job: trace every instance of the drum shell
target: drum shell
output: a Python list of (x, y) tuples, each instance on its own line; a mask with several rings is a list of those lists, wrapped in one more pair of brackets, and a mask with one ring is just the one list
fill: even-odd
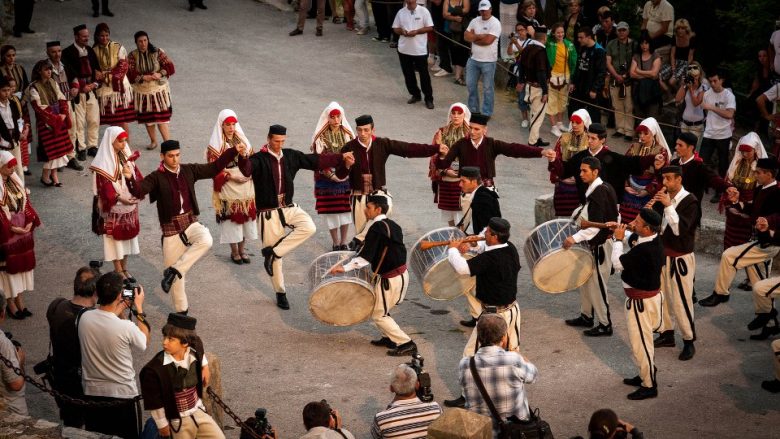
[(583, 285), (593, 273), (594, 261), (590, 248), (586, 242), (578, 243), (566, 251), (563, 247), (564, 240), (578, 231), (577, 225), (566, 219), (556, 219), (544, 223), (532, 230), (525, 242), (524, 251), (534, 284), (541, 290), (548, 293), (560, 293), (576, 289)]
[[(422, 236), (414, 245), (409, 258), (410, 269), (422, 286), (424, 294), (435, 300), (453, 300), (475, 287), (476, 281), (474, 277), (457, 274), (447, 259), (448, 246), (438, 246), (425, 251), (420, 249), (421, 241), (444, 241), (465, 238), (466, 234), (456, 227), (444, 227), (429, 232)], [(467, 253), (463, 256), (469, 260), (473, 255)]]
[(333, 251), (319, 256), (311, 264), (308, 275), (311, 294), (309, 300), (309, 310), (316, 319), (323, 323), (334, 326), (348, 326), (360, 323), (369, 319), (373, 310), (374, 302), (374, 284), (372, 280), (373, 274), (369, 266), (343, 273), (333, 274), (327, 273), (334, 264), (343, 264), (351, 259), (355, 254), (349, 251)]

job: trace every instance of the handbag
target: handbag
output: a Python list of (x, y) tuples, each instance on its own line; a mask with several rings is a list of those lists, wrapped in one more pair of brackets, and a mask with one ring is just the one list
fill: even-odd
[(469, 366), (473, 377), (481, 395), (490, 410), (492, 417), (497, 421), (499, 428), (498, 439), (553, 439), (553, 435), (550, 428), (549, 423), (541, 419), (538, 408), (530, 411), (529, 419), (526, 421), (516, 419), (502, 419), (487, 391), (477, 371), (474, 355), (469, 359)]

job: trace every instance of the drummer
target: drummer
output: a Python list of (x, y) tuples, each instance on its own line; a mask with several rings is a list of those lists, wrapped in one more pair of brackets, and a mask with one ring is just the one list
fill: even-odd
[[(592, 274), (585, 284), (580, 287), (581, 313), (577, 318), (565, 320), (566, 325), (578, 327), (587, 327), (583, 334), (594, 337), (613, 335), (608, 300), (607, 284), (612, 267), (610, 258), (612, 246), (609, 240), (610, 230), (606, 228), (588, 227), (566, 238), (563, 244), (564, 249), (568, 249), (577, 243), (587, 242), (592, 252), (595, 266)], [(618, 215), (616, 193), (612, 186), (602, 180), (599, 175), (602, 167), (600, 160), (595, 157), (584, 157), (580, 165), (580, 177), (583, 183), (587, 185), (585, 205), (574, 211), (573, 218), (574, 222), (579, 218), (602, 223), (617, 221)], [(594, 327), (594, 314), (598, 321), (598, 325)], [(594, 132), (587, 136), (598, 136)]]
[(387, 197), (371, 194), (367, 198), (364, 210), (365, 217), (372, 222), (366, 234), (364, 244), (355, 258), (343, 265), (338, 265), (331, 269), (331, 273), (342, 273), (364, 267), (370, 264), (375, 278), (374, 295), (375, 299), (372, 318), (382, 335), (380, 339), (371, 341), (372, 345), (389, 347), (387, 354), (391, 356), (403, 356), (415, 353), (417, 349), (415, 342), (402, 330), (389, 313), (391, 309), (402, 302), (405, 297), (409, 283), (409, 275), (406, 265), (406, 251), (403, 241), (403, 233), (401, 227), (395, 222), (385, 216), (389, 208)]
[[(517, 248), (509, 241), (510, 233), (510, 223), (503, 218), (493, 217), (484, 231), (485, 241), (479, 243), (476, 256), (467, 260), (461, 255), (471, 248), (461, 240), (449, 241), (448, 260), (458, 274), (476, 277), (476, 297), (481, 305), (481, 314), (491, 313), (501, 315), (507, 323), (508, 350), (519, 352), (519, 338), (521, 318), (519, 306), (516, 301), (518, 273), (521, 267)], [(479, 348), (477, 340), (477, 331), (473, 331), (464, 349), (463, 357), (473, 356)], [(445, 405), (452, 407), (463, 407), (466, 399), (461, 395), (458, 399), (445, 401)]]

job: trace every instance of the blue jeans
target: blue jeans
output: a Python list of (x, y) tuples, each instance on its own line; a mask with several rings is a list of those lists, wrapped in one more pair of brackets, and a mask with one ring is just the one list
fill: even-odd
[[(481, 113), (488, 116), (492, 115), (494, 102), (494, 78), (496, 67), (496, 62), (483, 62), (475, 61), (471, 58), (469, 58), (466, 65), (466, 82), (468, 93), (468, 104), (469, 110), (473, 113)], [(478, 83), (481, 76), (483, 84), (483, 97), (481, 111), (479, 104)]]

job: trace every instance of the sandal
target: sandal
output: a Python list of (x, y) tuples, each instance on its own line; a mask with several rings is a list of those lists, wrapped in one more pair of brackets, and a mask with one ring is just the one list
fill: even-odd
[(237, 259), (233, 256), (235, 255), (231, 255), (230, 258), (234, 264), (240, 265), (243, 264), (243, 260), (241, 256), (239, 254)]
[(463, 78), (456, 78), (454, 81), (454, 83), (458, 85), (465, 86), (466, 84)]
[(57, 187), (61, 187), (64, 185), (60, 182), (57, 182), (52, 184), (54, 185), (52, 186)]
[(50, 181), (47, 183), (41, 176), (40, 182), (46, 187), (50, 187), (55, 185), (56, 184), (52, 181)]
[(243, 254), (239, 256), (241, 257), (241, 259), (244, 264), (248, 264), (252, 261), (251, 260), (247, 255)]
[(120, 273), (122, 273), (127, 281), (132, 282), (136, 282), (136, 279), (126, 270), (124, 270)]

